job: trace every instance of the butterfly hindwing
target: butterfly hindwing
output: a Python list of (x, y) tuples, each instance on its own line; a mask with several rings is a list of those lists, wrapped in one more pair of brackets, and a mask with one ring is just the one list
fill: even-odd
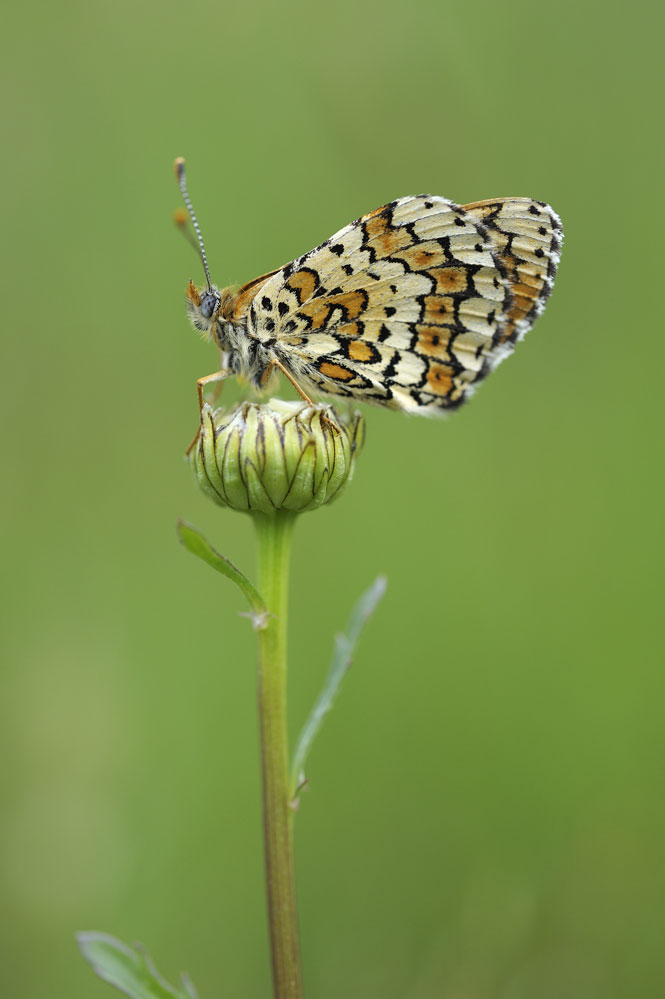
[(506, 319), (501, 343), (512, 343), (522, 338), (542, 311), (551, 292), (559, 261), (562, 238), (561, 220), (547, 204), (524, 198), (506, 198), (479, 202), (464, 206), (467, 213), (484, 225), (508, 274), (513, 300)]

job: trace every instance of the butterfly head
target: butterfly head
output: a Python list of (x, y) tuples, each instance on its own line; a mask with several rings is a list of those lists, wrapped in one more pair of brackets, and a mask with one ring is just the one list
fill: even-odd
[(221, 318), (220, 311), (223, 295), (214, 285), (206, 286), (199, 290), (190, 279), (187, 290), (186, 296), (188, 316), (195, 329), (204, 334), (210, 339), (215, 338), (215, 328)]

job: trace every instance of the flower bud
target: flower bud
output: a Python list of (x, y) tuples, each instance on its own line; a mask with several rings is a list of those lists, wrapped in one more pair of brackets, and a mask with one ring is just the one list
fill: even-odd
[(353, 473), (356, 455), (364, 438), (364, 421), (357, 412), (346, 422), (329, 405), (314, 405), (271, 399), (268, 404), (244, 403), (231, 413), (205, 405), (202, 410), (200, 435), (189, 459), (199, 484), (204, 492), (220, 505), (243, 511), (257, 511), (269, 514), (281, 509), (303, 511), (321, 506), (338, 496)]

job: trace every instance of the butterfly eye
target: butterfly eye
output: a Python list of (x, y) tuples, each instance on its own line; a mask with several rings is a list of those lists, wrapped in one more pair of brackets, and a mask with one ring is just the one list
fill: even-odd
[(200, 312), (205, 319), (210, 319), (218, 307), (220, 302), (220, 297), (212, 293), (208, 292), (203, 294), (200, 304)]

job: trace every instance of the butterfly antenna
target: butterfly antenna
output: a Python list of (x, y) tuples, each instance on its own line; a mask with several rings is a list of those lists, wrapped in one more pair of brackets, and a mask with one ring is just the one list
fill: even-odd
[(185, 159), (179, 156), (175, 161), (174, 168), (177, 180), (194, 228), (198, 241), (198, 249), (204, 269), (207, 281), (208, 291), (212, 288), (207, 259), (200, 229), (187, 189), (185, 175)]

